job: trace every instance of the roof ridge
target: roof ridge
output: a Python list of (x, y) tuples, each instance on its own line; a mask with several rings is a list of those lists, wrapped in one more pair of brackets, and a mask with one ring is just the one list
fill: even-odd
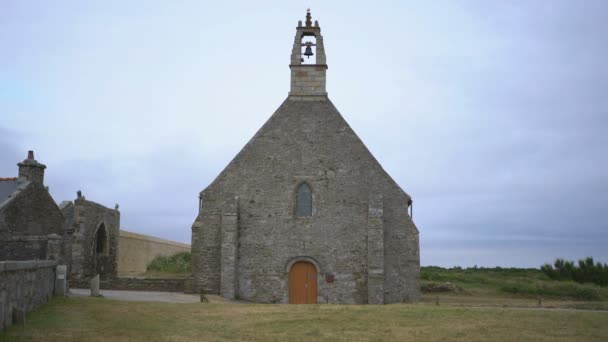
[(14, 181), (19, 179), (16, 177), (0, 177), (0, 181)]

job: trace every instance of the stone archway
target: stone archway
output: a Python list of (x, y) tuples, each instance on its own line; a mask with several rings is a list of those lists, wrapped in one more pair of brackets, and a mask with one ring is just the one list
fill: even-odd
[(288, 273), (290, 272), (294, 264), (298, 262), (303, 261), (311, 263), (315, 268), (318, 274), (322, 273), (321, 272), (321, 268), (320, 265), (317, 261), (317, 260), (311, 257), (307, 256), (298, 256), (290, 259), (286, 264), (285, 268), (285, 272)]
[(109, 244), (108, 233), (104, 223), (102, 222), (98, 227), (93, 238), (93, 267), (94, 275), (99, 274), (101, 278), (105, 279), (106, 277), (108, 256), (109, 254)]

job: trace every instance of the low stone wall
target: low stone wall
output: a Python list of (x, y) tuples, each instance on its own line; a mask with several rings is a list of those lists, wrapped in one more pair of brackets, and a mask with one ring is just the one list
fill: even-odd
[(53, 295), (55, 287), (55, 274), (56, 261), (42, 260), (36, 260), (32, 261), (0, 261), (0, 331), (12, 325), (13, 308), (21, 309), (26, 313), (34, 309), (47, 302)]
[(129, 275), (131, 276), (143, 273), (146, 271), (147, 264), (151, 262), (156, 256), (167, 256), (175, 254), (179, 252), (190, 252), (190, 245), (173, 241), (158, 238), (146, 235), (121, 230), (120, 234), (118, 252), (118, 271), (119, 275)]
[[(118, 278), (116, 279), (100, 281), (100, 289), (105, 290), (119, 290), (142, 291), (182, 292), (184, 292), (184, 283), (186, 279), (153, 279), (131, 278)], [(70, 281), (70, 288), (90, 288), (90, 283), (87, 281)]]

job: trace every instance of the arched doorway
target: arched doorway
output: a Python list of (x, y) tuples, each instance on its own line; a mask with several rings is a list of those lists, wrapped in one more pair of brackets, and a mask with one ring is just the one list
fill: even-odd
[(98, 229), (96, 233), (95, 240), (95, 254), (98, 255), (102, 255), (107, 254), (107, 236), (105, 228), (105, 225), (102, 223)]
[(316, 304), (317, 300), (317, 271), (315, 267), (312, 263), (304, 261), (299, 261), (292, 265), (290, 272), (289, 284), (290, 290), (290, 304)]
[(105, 225), (104, 223), (101, 223), (96, 232), (94, 237), (93, 244), (93, 260), (94, 274), (100, 274), (101, 278), (105, 279), (106, 264), (108, 257), (109, 250), (108, 241), (108, 237)]

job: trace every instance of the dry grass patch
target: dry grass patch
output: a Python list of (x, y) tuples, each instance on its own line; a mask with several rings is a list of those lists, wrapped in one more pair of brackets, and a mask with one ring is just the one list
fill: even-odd
[(115, 301), (92, 298), (55, 299), (29, 315), (27, 328), (13, 327), (0, 336), (0, 340), (69, 341), (221, 341), (234, 340), (251, 341), (308, 340), (356, 341), (451, 340), (526, 340), (543, 341), (566, 340), (608, 340), (608, 312), (487, 308), (469, 308), (415, 304), (377, 306), (339, 305), (311, 305), (307, 306), (236, 304), (175, 304)]

